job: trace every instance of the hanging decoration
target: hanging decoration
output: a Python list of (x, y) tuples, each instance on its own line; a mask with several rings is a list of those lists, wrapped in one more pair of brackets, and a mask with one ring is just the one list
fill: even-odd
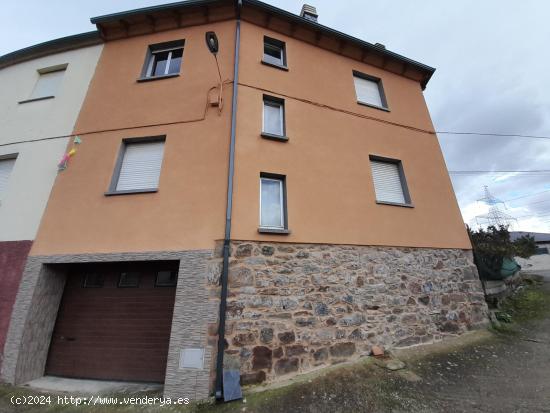
[(76, 146), (82, 143), (82, 141), (80, 137), (79, 136), (75, 136), (73, 141), (73, 145), (71, 149), (66, 153), (65, 153), (61, 159), (58, 164), (58, 171), (62, 171), (66, 169), (68, 167), (68, 163), (71, 157), (75, 155), (77, 151)]

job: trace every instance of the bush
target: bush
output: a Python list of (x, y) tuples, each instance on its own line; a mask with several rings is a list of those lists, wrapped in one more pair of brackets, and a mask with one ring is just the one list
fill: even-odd
[(503, 261), (506, 258), (511, 260), (516, 256), (527, 258), (535, 254), (536, 248), (534, 237), (530, 236), (523, 236), (512, 242), (510, 238), (510, 234), (506, 226), (489, 226), (486, 230), (482, 229), (475, 231), (468, 228), (468, 232), (472, 243), (475, 260), (480, 274), (482, 278), (491, 279), (499, 279)]

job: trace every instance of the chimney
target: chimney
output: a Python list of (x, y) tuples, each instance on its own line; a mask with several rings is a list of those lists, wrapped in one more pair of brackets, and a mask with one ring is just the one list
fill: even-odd
[(307, 4), (304, 4), (302, 8), (300, 16), (304, 18), (312, 21), (317, 22), (318, 18), (318, 15), (315, 7)]

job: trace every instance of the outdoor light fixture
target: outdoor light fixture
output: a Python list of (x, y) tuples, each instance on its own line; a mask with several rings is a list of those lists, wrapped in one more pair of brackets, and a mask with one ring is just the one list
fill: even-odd
[(218, 39), (215, 33), (216, 32), (208, 31), (210, 32), (206, 32), (205, 37), (207, 45), (211, 53), (216, 54), (218, 53), (219, 47)]

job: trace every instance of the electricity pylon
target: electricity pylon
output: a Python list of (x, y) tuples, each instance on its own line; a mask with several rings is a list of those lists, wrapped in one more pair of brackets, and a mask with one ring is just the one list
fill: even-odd
[(518, 221), (514, 217), (504, 212), (500, 209), (500, 203), (506, 208), (505, 203), (491, 194), (486, 184), (484, 187), (484, 197), (478, 200), (478, 202), (483, 202), (489, 206), (488, 214), (476, 216), (475, 219), (478, 226), (493, 226), (498, 227), (502, 226), (511, 227)]

